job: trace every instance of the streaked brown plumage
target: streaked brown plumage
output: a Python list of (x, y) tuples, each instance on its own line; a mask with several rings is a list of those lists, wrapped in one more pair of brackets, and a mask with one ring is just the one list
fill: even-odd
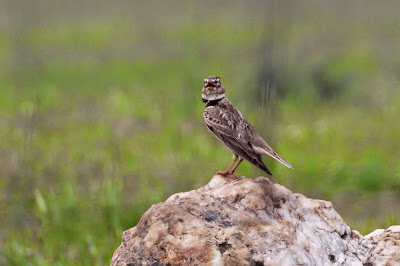
[[(289, 168), (293, 168), (290, 164), (275, 152), (257, 133), (248, 121), (240, 112), (228, 99), (225, 95), (225, 89), (221, 82), (220, 78), (216, 76), (208, 76), (204, 81), (204, 85), (202, 91), (202, 98), (206, 105), (203, 114), (207, 127), (218, 139), (222, 141), (233, 154), (233, 161), (225, 172), (218, 172), (218, 174), (233, 174), (243, 159), (251, 163), (272, 176), (272, 174), (262, 160), (261, 155), (267, 155), (275, 159), (284, 165)], [(240, 159), (236, 166), (231, 170), (232, 167), (239, 157)]]

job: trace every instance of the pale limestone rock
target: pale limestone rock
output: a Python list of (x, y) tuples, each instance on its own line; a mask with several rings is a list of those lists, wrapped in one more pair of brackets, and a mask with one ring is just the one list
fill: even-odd
[(137, 226), (124, 232), (121, 244), (114, 253), (111, 265), (400, 265), (400, 226), (393, 226), (385, 230), (377, 230), (365, 237), (345, 224), (330, 202), (310, 199), (300, 194), (294, 193), (279, 184), (275, 184), (265, 177), (250, 179), (242, 177), (231, 179), (216, 175), (207, 185), (197, 190), (172, 195), (166, 202), (153, 205), (143, 216)]

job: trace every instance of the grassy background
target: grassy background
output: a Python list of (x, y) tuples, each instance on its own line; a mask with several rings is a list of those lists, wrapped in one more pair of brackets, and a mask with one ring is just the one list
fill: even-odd
[[(264, 159), (278, 182), (297, 192), (313, 197), (332, 201), (335, 207), (349, 225), (365, 234), (377, 228), (400, 223), (400, 126), (400, 79), (400, 32), (399, 3), (391, 0), (384, 5), (370, 1), (340, 4), (311, 1), (303, 5), (292, 1), (213, 2), (209, 1), (134, 2), (116, 1), (77, 2), (30, 1), (0, 1), (0, 225), (0, 264), (17, 265), (33, 265), (108, 264), (113, 252), (120, 243), (121, 232), (136, 225), (142, 214), (153, 204), (164, 200), (173, 193), (197, 188), (207, 183), (216, 171), (225, 169), (231, 159), (230, 153), (207, 131), (202, 118), (203, 105), (200, 94), (203, 78), (214, 73), (221, 77), (230, 99), (252, 123), (259, 132), (295, 169), (289, 170), (270, 159)], [(236, 173), (251, 177), (264, 174), (247, 163), (243, 163)]]

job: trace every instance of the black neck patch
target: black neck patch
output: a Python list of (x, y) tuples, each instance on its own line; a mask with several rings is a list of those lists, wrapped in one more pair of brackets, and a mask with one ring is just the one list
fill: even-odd
[(223, 97), (218, 99), (213, 100), (209, 100), (203, 99), (203, 102), (207, 103), (206, 104), (206, 106), (204, 107), (214, 106), (221, 100), (223, 99)]

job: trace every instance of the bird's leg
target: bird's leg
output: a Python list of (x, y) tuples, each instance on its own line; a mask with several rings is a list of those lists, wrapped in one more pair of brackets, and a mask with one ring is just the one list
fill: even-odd
[(229, 166), (225, 171), (219, 171), (215, 174), (219, 175), (223, 175), (221, 176), (227, 175), (234, 164), (237, 161), (238, 157), (238, 156), (234, 154), (233, 156), (233, 160)]
[(222, 175), (227, 175), (234, 164), (237, 160), (237, 158), (233, 160), (229, 166), (225, 171), (219, 171), (215, 174)]
[(234, 173), (237, 168), (241, 163), (243, 160), (243, 158), (240, 158), (239, 162), (237, 164), (233, 169), (233, 170), (229, 172), (230, 175), (234, 175)]

